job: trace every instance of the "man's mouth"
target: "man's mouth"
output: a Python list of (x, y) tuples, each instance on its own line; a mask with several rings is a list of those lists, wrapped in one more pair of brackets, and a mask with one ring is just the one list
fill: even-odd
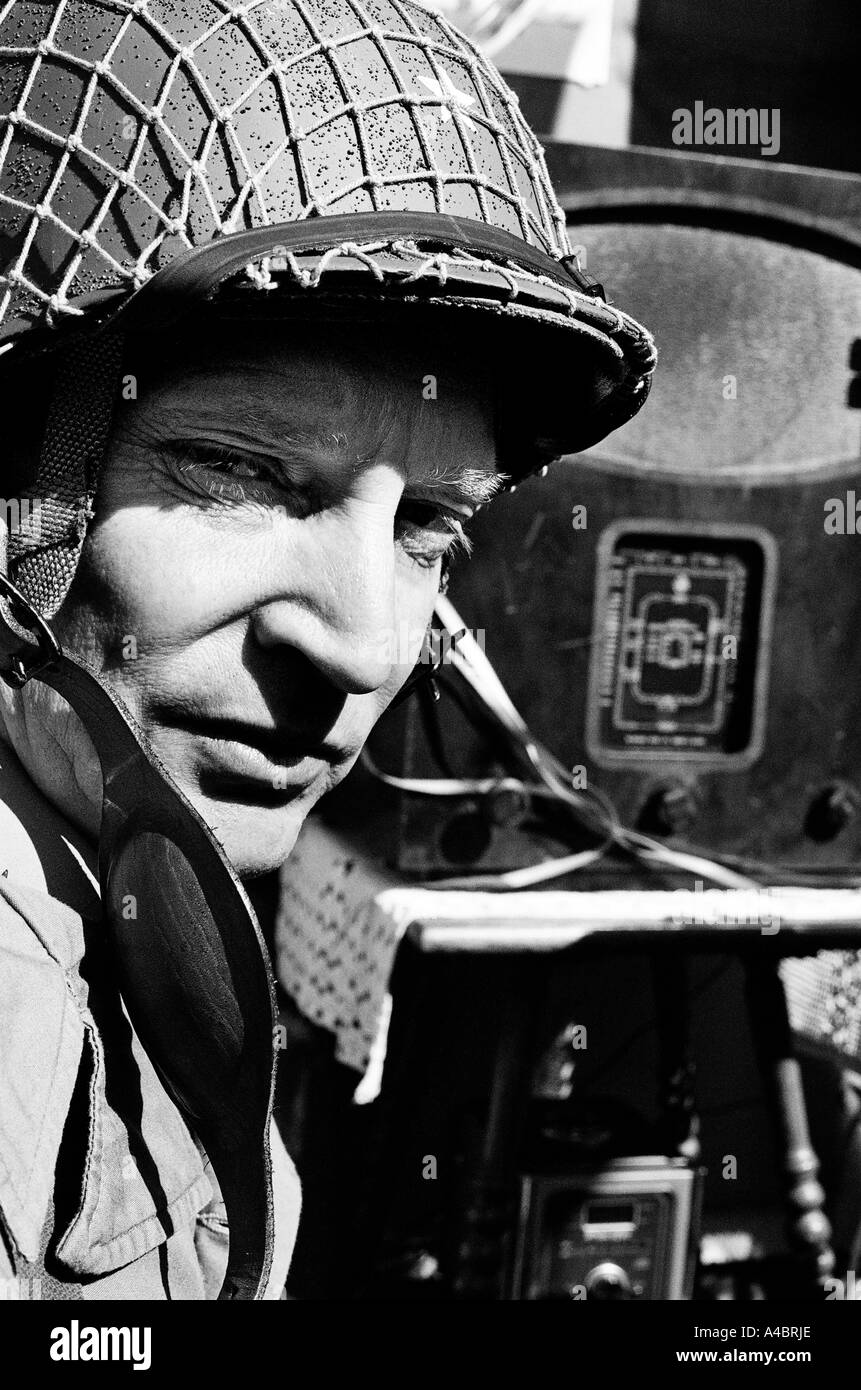
[(200, 741), (201, 757), (200, 779), (203, 789), (227, 791), (251, 783), (258, 784), (252, 799), (257, 800), (261, 791), (268, 788), (268, 799), (280, 803), (292, 799), (308, 787), (321, 771), (343, 760), (345, 754), (333, 745), (299, 737), (292, 733), (232, 719), (187, 717), (162, 719), (163, 723), (182, 729)]
[(217, 742), (238, 743), (259, 751), (274, 765), (289, 767), (307, 757), (313, 757), (326, 761), (336, 760), (342, 754), (331, 745), (276, 729), (232, 719), (202, 717), (188, 721), (186, 727), (197, 734)]

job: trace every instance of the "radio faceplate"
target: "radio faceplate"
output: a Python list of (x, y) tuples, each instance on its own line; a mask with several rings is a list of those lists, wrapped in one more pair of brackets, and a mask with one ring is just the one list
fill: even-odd
[(599, 544), (587, 714), (587, 749), (598, 765), (639, 766), (668, 757), (713, 768), (748, 766), (761, 753), (776, 570), (776, 544), (765, 529), (704, 525), (649, 519), (616, 522), (605, 530)]

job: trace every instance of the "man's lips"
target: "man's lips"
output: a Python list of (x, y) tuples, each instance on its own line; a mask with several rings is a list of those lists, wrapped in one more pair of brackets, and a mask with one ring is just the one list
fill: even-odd
[(184, 727), (207, 738), (225, 742), (238, 742), (257, 749), (274, 763), (289, 765), (306, 757), (314, 757), (327, 761), (336, 761), (344, 756), (344, 752), (332, 744), (285, 731), (237, 720), (221, 718), (194, 718), (184, 722)]
[(331, 743), (291, 732), (233, 719), (171, 714), (164, 712), (159, 721), (204, 740), (207, 747), (207, 762), (218, 764), (224, 771), (269, 781), (279, 772), (294, 771), (288, 782), (293, 785), (308, 781), (315, 764), (337, 764), (348, 756), (346, 751)]

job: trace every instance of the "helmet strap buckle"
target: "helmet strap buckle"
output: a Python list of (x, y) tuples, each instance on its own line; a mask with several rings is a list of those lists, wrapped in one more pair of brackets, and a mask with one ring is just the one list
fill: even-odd
[[(8, 607), (8, 617), (4, 607), (4, 603), (0, 602), (0, 651), (9, 661), (9, 665), (0, 669), (0, 678), (13, 689), (20, 689), (34, 677), (57, 663), (62, 658), (62, 649), (52, 629), (46, 621), (4, 574), (0, 573), (0, 593)], [(20, 635), (22, 629), (36, 637), (35, 643)]]

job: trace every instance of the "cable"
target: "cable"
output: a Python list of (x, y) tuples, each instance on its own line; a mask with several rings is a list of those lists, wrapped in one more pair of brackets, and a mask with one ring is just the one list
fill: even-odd
[[(751, 877), (758, 874), (772, 886), (784, 884), (795, 886), (808, 881), (813, 885), (821, 887), (834, 887), (861, 888), (861, 875), (848, 869), (801, 865), (791, 870), (771, 863), (725, 852), (715, 853), (691, 842), (677, 841), (673, 852), (696, 856)], [(486, 738), (490, 729), (498, 730), (498, 724), (488, 716), (487, 708), (482, 705), (480, 713), (463, 694), (457, 682), (448, 680), (440, 672), (438, 684), (456, 704), (470, 724)], [(590, 794), (597, 800), (609, 803), (609, 799), (593, 787)], [(507, 731), (505, 736), (510, 748)]]
[(433, 889), (473, 889), (479, 891), (490, 891), (521, 890), (546, 881), (573, 873), (586, 866), (596, 862), (604, 856), (605, 846), (554, 859), (546, 863), (491, 875), (471, 875), (432, 880)]
[(463, 875), (437, 883), (438, 887), (482, 887), (504, 891), (575, 872), (597, 861), (614, 847), (626, 853), (652, 872), (659, 868), (694, 876), (728, 888), (756, 890), (757, 881), (704, 854), (671, 848), (645, 834), (624, 826), (610, 798), (596, 790), (575, 788), (572, 775), (556, 755), (535, 738), (511, 700), (486, 655), (465, 626), (447, 595), (437, 595), (436, 615), (452, 638), (448, 663), (471, 688), (484, 709), (505, 734), (511, 750), (538, 782), (514, 778), (456, 779), (399, 779), (378, 769), (368, 754), (363, 755), (368, 770), (387, 784), (407, 793), (434, 796), (484, 796), (511, 789), (531, 797), (548, 796), (569, 808), (577, 823), (600, 840), (598, 847), (536, 866), (497, 875)]
[[(559, 759), (535, 739), (509, 697), (487, 657), (467, 630), (451, 653), (451, 665), (463, 676), (524, 752), (541, 781), (584, 818), (589, 829), (594, 829), (595, 808), (581, 791), (565, 785), (571, 776)], [(692, 874), (730, 888), (755, 889), (757, 883), (700, 855), (688, 855), (672, 849), (641, 833), (622, 826), (615, 808), (605, 799), (596, 798), (604, 812), (602, 829), (615, 842), (630, 850), (650, 868), (655, 864)], [(447, 596), (439, 596), (436, 605), (437, 616), (450, 632), (459, 631), (465, 626)]]
[(406, 778), (381, 771), (365, 748), (360, 756), (363, 764), (371, 774), (388, 786), (415, 795), (444, 798), (493, 795), (504, 792), (515, 792), (533, 799), (558, 800), (556, 794), (547, 789), (510, 776), (477, 778)]
[[(540, 864), (494, 874), (473, 874), (432, 880), (433, 889), (473, 889), (477, 891), (517, 891), (570, 874), (599, 861), (606, 853), (611, 841), (607, 839), (599, 846)], [(510, 777), (501, 777), (480, 779), (450, 778), (422, 779), (404, 778), (385, 773), (377, 767), (366, 749), (362, 754), (362, 762), (369, 772), (386, 785), (411, 794), (445, 798), (467, 796), (484, 796), (513, 791), (530, 799), (557, 800), (556, 792)]]
[[(847, 868), (798, 865), (790, 871), (788, 867), (725, 852), (716, 853), (694, 843), (677, 840), (672, 852), (696, 856), (748, 876), (760, 875), (771, 886), (787, 885), (802, 886), (806, 882), (819, 887), (861, 888), (861, 875)], [(437, 677), (437, 683), (457, 705), (474, 729), (486, 738), (500, 729), (482, 701), (478, 709), (462, 691), (457, 681), (448, 680), (440, 673)], [(617, 815), (607, 797), (597, 789), (591, 788), (590, 795), (609, 808), (608, 813)], [(511, 749), (510, 735), (502, 729), (507, 748)]]

